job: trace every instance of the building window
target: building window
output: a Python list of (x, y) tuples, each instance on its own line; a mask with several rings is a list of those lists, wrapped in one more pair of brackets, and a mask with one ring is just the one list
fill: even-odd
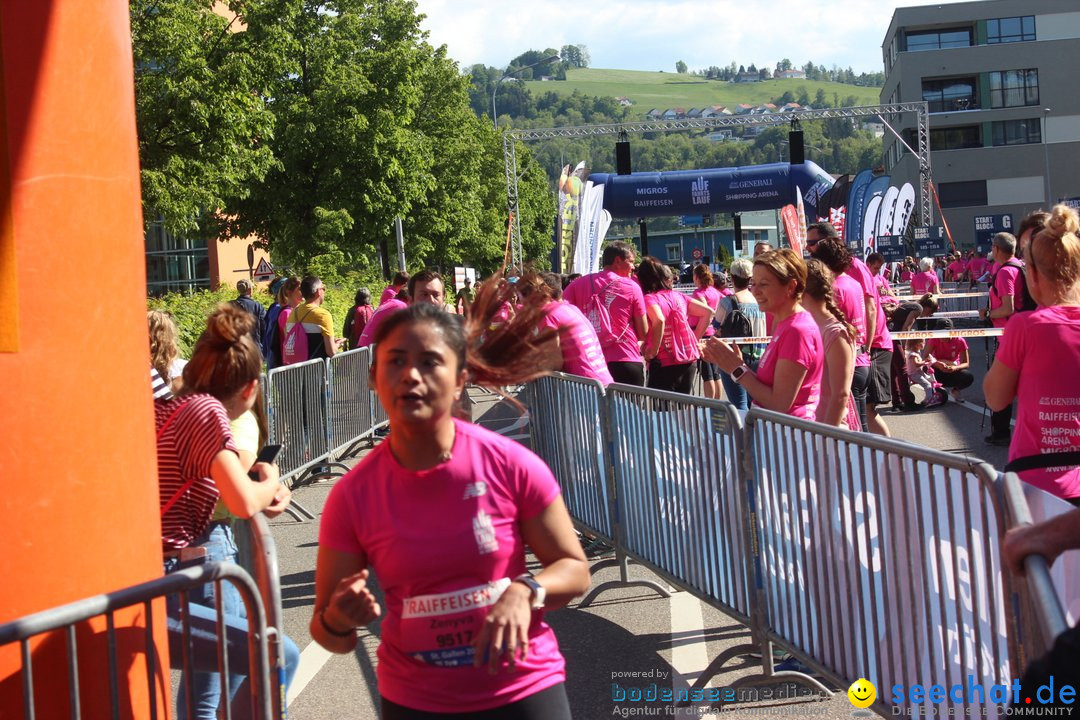
[(929, 134), (930, 142), (931, 151), (977, 148), (984, 146), (981, 139), (981, 128), (977, 125), (931, 129)]
[(967, 47), (974, 45), (972, 28), (955, 28), (914, 32), (909, 32), (906, 36), (906, 50), (912, 52)]
[(678, 263), (682, 261), (681, 250), (680, 244), (666, 244), (667, 262), (672, 263)]
[(209, 254), (206, 241), (175, 236), (164, 229), (160, 222), (155, 222), (148, 227), (146, 233), (146, 260), (148, 293), (158, 295), (168, 292), (190, 293), (195, 290), (210, 288)]
[(977, 82), (975, 77), (963, 77), (959, 78), (937, 79), (924, 80), (922, 84), (922, 98), (929, 103), (929, 113), (958, 111), (972, 109), (979, 109), (979, 104), (977, 96)]
[(992, 123), (993, 146), (1032, 144), (1041, 142), (1041, 122), (1039, 118), (1026, 119), (1007, 121), (997, 121)]
[(978, 180), (970, 181), (946, 183), (940, 183), (938, 187), (938, 194), (942, 208), (952, 208), (970, 206), (985, 206), (987, 202), (986, 180)]
[(987, 44), (995, 44), (1036, 40), (1034, 16), (1024, 16), (987, 20)]
[(1025, 69), (994, 72), (989, 73), (991, 107), (996, 108), (1037, 105), (1039, 101), (1038, 69)]

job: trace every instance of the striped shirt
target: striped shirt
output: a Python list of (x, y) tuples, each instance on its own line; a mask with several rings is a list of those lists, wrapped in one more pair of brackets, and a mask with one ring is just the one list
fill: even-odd
[(171, 400), (173, 396), (168, 383), (164, 380), (155, 368), (151, 365), (150, 372), (151, 385), (154, 401), (166, 401)]
[(205, 531), (209, 524), (219, 492), (211, 476), (211, 465), (217, 454), (224, 449), (236, 451), (227, 415), (220, 401), (208, 394), (199, 394), (154, 404), (157, 433), (159, 507), (164, 509), (171, 500), (176, 499), (161, 519), (163, 550), (173, 550), (188, 546)]

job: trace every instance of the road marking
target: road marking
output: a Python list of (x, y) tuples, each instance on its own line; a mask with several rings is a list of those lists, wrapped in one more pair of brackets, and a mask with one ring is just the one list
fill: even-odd
[[(963, 403), (956, 402), (950, 395), (950, 401), (948, 404), (965, 409), (978, 415), (981, 417), (985, 416), (989, 422), (989, 415), (990, 411), (981, 403), (976, 403), (971, 400), (967, 400)], [(1016, 421), (1015, 416), (1010, 421), (1010, 426), (1015, 428)]]
[[(703, 627), (704, 621), (699, 600), (688, 592), (674, 592), (670, 598), (672, 653), (671, 664), (675, 672), (684, 678), (691, 675), (697, 676), (707, 667), (709, 662)], [(696, 635), (698, 640), (689, 643)], [(693, 684), (691, 679), (687, 684)]]
[(301, 653), (298, 668), (286, 697), (286, 706), (293, 702), (333, 655), (330, 651), (326, 650), (313, 640)]
[[(704, 632), (704, 621), (700, 601), (689, 592), (673, 592), (669, 599), (671, 622), (671, 647), (672, 687), (692, 686), (697, 677), (708, 667), (709, 660)], [(678, 707), (676, 711), (676, 717), (700, 717), (693, 707)]]

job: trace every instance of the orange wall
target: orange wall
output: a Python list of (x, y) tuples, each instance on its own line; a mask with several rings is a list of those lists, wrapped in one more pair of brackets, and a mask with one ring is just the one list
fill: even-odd
[[(5, 108), (0, 113), (0, 136), (8, 155), (0, 177), (0, 274), (12, 294), (0, 312), (0, 515), (5, 519), (0, 534), (0, 622), (90, 595), (124, 587), (161, 575), (160, 537), (145, 315), (145, 282), (128, 6), (125, 0), (0, 0), (0, 60)], [(35, 680), (44, 687), (37, 717), (63, 717), (66, 674), (53, 661), (56, 642), (35, 645)], [(81, 659), (84, 717), (104, 716), (104, 657), (89, 654), (103, 645), (94, 628), (83, 627), (79, 636), (89, 641)], [(17, 716), (17, 647), (0, 648), (0, 708)], [(133, 682), (130, 704), (137, 709), (147, 694), (140, 656), (127, 655), (121, 666), (121, 683)], [(131, 649), (139, 632), (121, 632), (121, 648)], [(123, 715), (146, 716), (128, 707)], [(15, 264), (3, 262), (5, 250)]]
[[(271, 262), (267, 250), (253, 249), (253, 261), (249, 269), (248, 260), (249, 240), (238, 238), (226, 241), (222, 240), (212, 241), (208, 254), (210, 269), (211, 288), (216, 289), (220, 286), (235, 288), (236, 282), (241, 279), (253, 279), (251, 271), (258, 268), (261, 258)], [(269, 286), (269, 280), (260, 279), (256, 285)]]

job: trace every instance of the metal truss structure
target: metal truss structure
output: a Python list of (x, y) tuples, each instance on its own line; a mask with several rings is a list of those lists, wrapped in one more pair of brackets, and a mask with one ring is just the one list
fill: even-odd
[(917, 117), (916, 151), (919, 168), (919, 204), (917, 218), (919, 224), (925, 226), (932, 222), (932, 193), (929, 187), (931, 180), (928, 107), (926, 101), (841, 108), (820, 109), (758, 115), (739, 115), (669, 120), (647, 120), (638, 122), (531, 129), (510, 129), (503, 132), (504, 157), (507, 186), (508, 209), (513, 219), (511, 229), (511, 254), (513, 264), (519, 266), (523, 259), (523, 252), (518, 209), (518, 176), (516, 145), (518, 141), (535, 141), (556, 138), (573, 138), (627, 133), (666, 132), (683, 130), (786, 125), (793, 121), (818, 120), (838, 118), (853, 119), (868, 117), (879, 117), (892, 125), (898, 116), (905, 113), (915, 113)]

